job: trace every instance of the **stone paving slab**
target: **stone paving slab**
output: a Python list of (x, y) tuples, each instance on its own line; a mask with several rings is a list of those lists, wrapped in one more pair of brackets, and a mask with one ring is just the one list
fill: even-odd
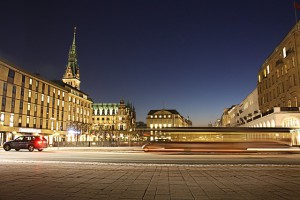
[(118, 199), (171, 200), (204, 200), (208, 199), (223, 200), (245, 199), (254, 200), (300, 199), (300, 165), (177, 165), (118, 164), (111, 165), (107, 164), (57, 163), (33, 162), (0, 162), (0, 200), (36, 200), (34, 199), (53, 200), (112, 199)]

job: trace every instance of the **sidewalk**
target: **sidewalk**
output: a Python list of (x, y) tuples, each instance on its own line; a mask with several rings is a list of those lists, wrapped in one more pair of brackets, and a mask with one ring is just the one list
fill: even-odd
[(300, 165), (282, 166), (270, 165), (266, 166), (252, 165), (223, 165), (167, 166), (144, 164), (133, 164), (129, 165), (123, 164), (82, 164), (66, 163), (60, 164), (38, 163), (12, 163), (6, 162), (0, 164), (0, 175), (2, 184), (0, 184), (0, 200), (10, 199), (11, 200), (51, 200), (55, 199), (64, 200), (84, 200), (88, 199), (97, 200), (102, 199), (115, 200), (119, 199), (126, 200), (219, 200), (254, 200), (273, 200), (286, 199), (293, 200), (299, 199), (300, 193), (299, 187), (300, 177)]

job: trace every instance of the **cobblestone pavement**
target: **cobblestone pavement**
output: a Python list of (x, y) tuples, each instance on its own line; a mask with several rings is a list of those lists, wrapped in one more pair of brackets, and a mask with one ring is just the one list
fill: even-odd
[(13, 200), (17, 199), (24, 200), (33, 200), (37, 199), (48, 200), (52, 199), (61, 200), (102, 199), (141, 199), (182, 200), (197, 199), (201, 200), (212, 199), (228, 200), (237, 199), (273, 200), (280, 199), (300, 199), (300, 165), (161, 165), (139, 164), (112, 164), (90, 163), (45, 162), (0, 162), (0, 200)]

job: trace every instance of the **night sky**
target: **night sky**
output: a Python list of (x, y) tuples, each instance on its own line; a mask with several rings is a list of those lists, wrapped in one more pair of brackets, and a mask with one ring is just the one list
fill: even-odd
[(76, 40), (81, 79), (81, 89), (91, 97), (94, 102), (119, 102), (121, 98), (134, 104), (137, 114), (137, 121), (146, 121), (147, 112), (152, 109), (175, 109), (185, 117), (189, 116), (195, 126), (204, 126), (220, 117), (224, 108), (239, 103), (256, 88), (258, 70), (270, 54), (276, 47), (295, 23), (295, 15), (293, 5), (293, 0), (253, 0), (249, 1), (233, 0), (220, 1), (202, 0), (128, 0), (112, 1), (104, 0), (74, 1), (57, 0), (19, 1), (11, 0), (7, 1), (1, 0), (0, 19), (0, 57), (28, 71), (38, 73), (51, 80), (57, 80), (62, 78), (67, 63), (68, 53), (73, 37), (73, 27), (77, 26), (77, 35)]

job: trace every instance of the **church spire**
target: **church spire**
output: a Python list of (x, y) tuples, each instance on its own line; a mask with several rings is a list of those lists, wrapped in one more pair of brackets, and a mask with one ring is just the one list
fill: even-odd
[(79, 66), (77, 61), (76, 42), (76, 27), (74, 27), (73, 40), (72, 44), (69, 51), (68, 60), (65, 73), (63, 77), (63, 82), (68, 84), (78, 89), (80, 89), (80, 79)]
[(75, 41), (76, 37), (76, 27), (74, 27), (73, 41), (72, 46), (76, 46), (75, 43), (76, 39)]

